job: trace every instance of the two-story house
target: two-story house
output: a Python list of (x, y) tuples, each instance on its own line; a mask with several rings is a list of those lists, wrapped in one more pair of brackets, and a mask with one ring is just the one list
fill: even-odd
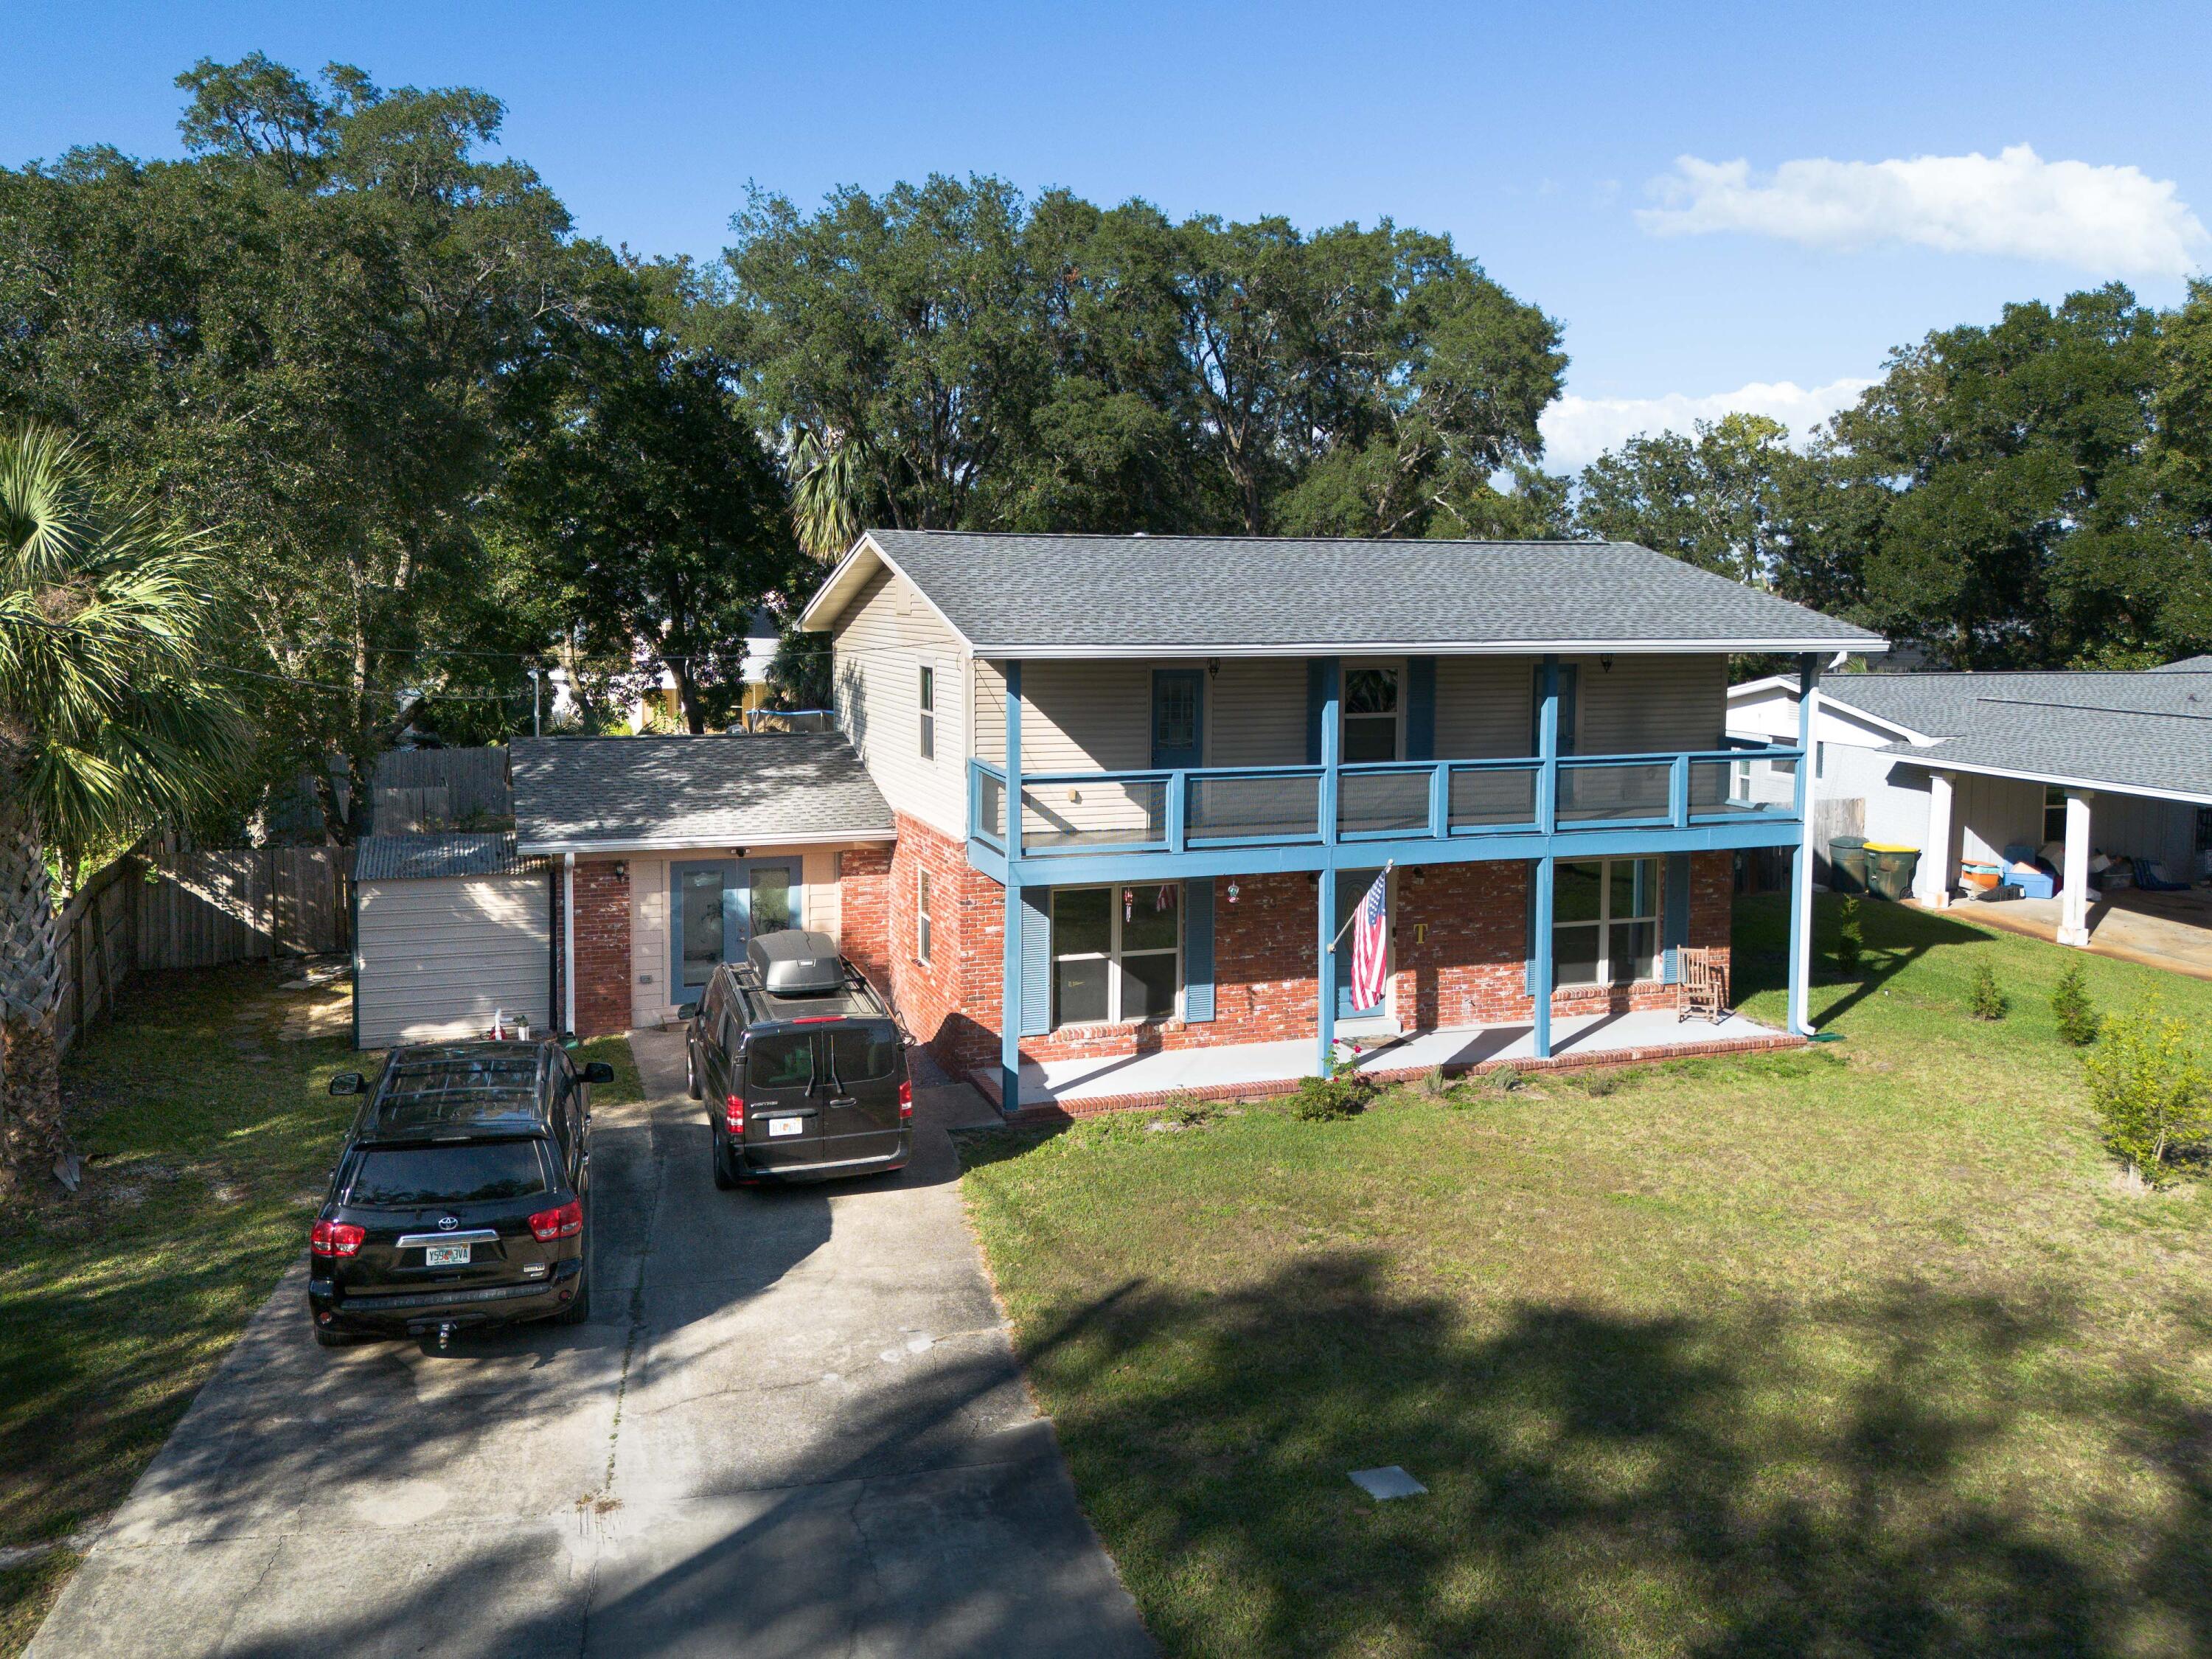
[[(1882, 651), (1879, 637), (1634, 544), (1015, 535), (875, 531), (865, 534), (805, 608), (800, 625), (831, 634), (839, 723), (895, 823), (877, 956), (908, 1025), (951, 1071), (974, 1073), (1010, 1108), (1253, 1084), (1323, 1067), (1345, 1038), (1382, 1046), (1400, 1066), (1784, 1039), (1765, 1027), (1676, 1028), (1671, 979), (1680, 947), (1728, 948), (1735, 849), (1803, 845), (1802, 744), (1733, 744), (1723, 737), (1730, 653), (1794, 656), (1808, 690), (1833, 653)], [(1388, 909), (1388, 975), (1380, 1004), (1355, 1006), (1348, 918), (1381, 873)], [(1790, 960), (1791, 1027), (1802, 1034), (1809, 945), (1810, 860), (1798, 851)]]

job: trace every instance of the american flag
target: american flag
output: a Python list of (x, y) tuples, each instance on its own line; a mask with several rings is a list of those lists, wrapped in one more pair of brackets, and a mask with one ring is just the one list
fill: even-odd
[(1353, 925), (1354, 944), (1352, 966), (1352, 1001), (1354, 1011), (1363, 1011), (1382, 1003), (1387, 971), (1387, 871), (1378, 874), (1362, 900)]

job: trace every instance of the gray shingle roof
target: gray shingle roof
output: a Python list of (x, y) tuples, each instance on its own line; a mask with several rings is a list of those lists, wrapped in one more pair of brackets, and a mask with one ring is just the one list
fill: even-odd
[(2176, 665), (2148, 672), (2006, 672), (1876, 674), (1832, 678), (1822, 686), (1823, 696), (1937, 739), (1926, 745), (1892, 744), (1893, 751), (1936, 765), (1990, 769), (2133, 788), (2212, 796), (2212, 672)]
[(2212, 672), (2212, 654), (2204, 654), (2166, 664), (2151, 672)]
[(979, 534), (946, 532), (871, 531), (869, 535), (981, 654), (1399, 647), (1443, 649), (1659, 646), (1743, 649), (1881, 651), (1881, 637), (1633, 544)]
[(356, 844), (353, 878), (357, 882), (430, 879), (452, 877), (509, 873), (524, 867), (514, 834), (490, 833), (368, 835)]
[(842, 732), (666, 737), (521, 738), (514, 740), (512, 771), (518, 842), (526, 852), (726, 846), (780, 841), (887, 837), (894, 829), (891, 811)]

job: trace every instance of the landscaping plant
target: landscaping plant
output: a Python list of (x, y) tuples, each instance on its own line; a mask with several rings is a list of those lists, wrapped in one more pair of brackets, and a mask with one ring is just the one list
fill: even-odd
[(1986, 1021), (1997, 1021), (2004, 1018), (2010, 1006), (2009, 999), (1998, 985), (1992, 968), (1986, 960), (1978, 960), (1975, 964), (1971, 983), (1970, 1006), (1973, 1018)]
[(1290, 1102), (1291, 1115), (1304, 1121), (1324, 1121), (1352, 1118), (1362, 1112), (1377, 1092), (1374, 1081), (1358, 1070), (1356, 1060), (1334, 1062), (1328, 1078), (1304, 1078)]
[(1845, 898), (1840, 907), (1835, 957), (1838, 970), (1845, 978), (1856, 977), (1863, 961), (1864, 945), (1863, 927), (1860, 916), (1860, 899), (1855, 895)]
[(2084, 967), (2079, 962), (2069, 965), (2061, 975), (2051, 997), (2051, 1011), (2063, 1039), (2075, 1047), (2086, 1047), (2097, 1040), (2100, 1019), (2087, 995)]
[(2189, 1024), (2152, 1000), (2125, 1020), (2107, 1019), (2097, 1050), (2083, 1058), (2092, 1098), (2107, 1147), (2147, 1183), (2157, 1185), (2171, 1176), (2177, 1159), (2201, 1152), (2212, 1137), (2212, 1082), (2209, 1082), (2205, 1058), (2194, 1045)]

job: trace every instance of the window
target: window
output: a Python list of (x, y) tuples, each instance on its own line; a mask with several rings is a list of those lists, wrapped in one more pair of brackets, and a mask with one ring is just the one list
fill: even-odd
[(934, 755), (935, 711), (934, 707), (934, 671), (933, 666), (923, 665), (919, 669), (919, 699), (920, 723), (919, 753), (923, 759), (933, 759)]
[(1400, 704), (1400, 672), (1395, 667), (1357, 667), (1346, 670), (1344, 678), (1342, 760), (1347, 763), (1396, 760), (1399, 757)]
[(918, 962), (927, 964), (930, 962), (933, 941), (932, 887), (930, 873), (926, 868), (918, 868), (917, 872), (916, 924), (915, 955)]
[(491, 1201), (533, 1195), (547, 1189), (545, 1173), (535, 1140), (514, 1140), (418, 1149), (366, 1152), (349, 1185), (348, 1202), (359, 1206), (408, 1208)]
[(1655, 857), (1561, 863), (1555, 869), (1553, 939), (1554, 983), (1559, 985), (1624, 983), (1657, 977), (1661, 860)]
[(1730, 801), (1740, 803), (1752, 801), (1752, 778), (1754, 762), (1747, 759), (1739, 759), (1731, 763)]
[(885, 1022), (835, 1028), (830, 1034), (831, 1072), (840, 1088), (889, 1079), (895, 1073), (902, 1051), (896, 1028)]
[(2066, 837), (2066, 797), (2064, 790), (2057, 787), (2046, 786), (2044, 810), (2042, 844), (2046, 845), (2054, 841), (2063, 844)]
[(763, 1090), (800, 1089), (811, 1087), (814, 1078), (812, 1036), (805, 1033), (793, 1035), (778, 1034), (756, 1036), (747, 1047), (747, 1071), (750, 1087)]
[(1179, 884), (1056, 889), (1052, 899), (1053, 1016), (1055, 1026), (1140, 1021), (1173, 1017), (1179, 988)]

